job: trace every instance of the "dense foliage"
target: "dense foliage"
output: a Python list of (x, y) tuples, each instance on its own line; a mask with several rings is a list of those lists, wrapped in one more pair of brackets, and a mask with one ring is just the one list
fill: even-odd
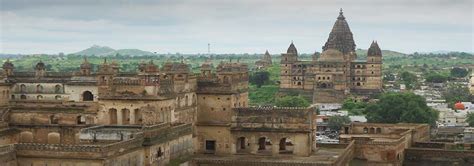
[(328, 120), (328, 127), (332, 130), (334, 130), (339, 131), (342, 127), (343, 125), (348, 124), (351, 122), (350, 118), (347, 116), (341, 116), (337, 115), (335, 116), (331, 116)]
[(435, 72), (431, 72), (426, 75), (426, 80), (427, 82), (436, 83), (442, 83), (446, 82), (449, 78), (449, 76), (439, 73)]
[(415, 88), (417, 81), (417, 76), (414, 74), (410, 72), (406, 71), (405, 71), (400, 74), (401, 79), (406, 86), (407, 89), (411, 89)]
[(449, 105), (451, 108), (454, 104), (454, 103), (462, 101), (470, 101), (471, 99), (471, 95), (468, 87), (458, 84), (449, 84), (447, 89), (442, 94), (446, 101)]
[(426, 123), (434, 125), (439, 116), (437, 111), (434, 110), (427, 106), (425, 99), (423, 97), (416, 95), (412, 93), (386, 93), (381, 96), (378, 102), (371, 104), (367, 107), (367, 118), (369, 122), (384, 123), (398, 123), (402, 122), (411, 123)]
[(470, 127), (474, 127), (474, 113), (468, 113), (466, 121)]
[(304, 97), (300, 96), (287, 96), (283, 97), (276, 99), (276, 101), (275, 105), (279, 107), (308, 107), (310, 104)]
[(458, 67), (453, 67), (455, 68), (452, 68), (450, 72), (451, 74), (451, 76), (460, 78), (465, 77), (468, 75), (469, 71), (467, 69)]
[(346, 99), (343, 104), (342, 107), (343, 110), (347, 110), (350, 116), (351, 115), (362, 115), (366, 114), (366, 110), (367, 104), (366, 102), (357, 102), (349, 98), (350, 99)]
[(258, 87), (256, 88), (260, 88), (263, 85), (269, 82), (270, 74), (268, 71), (258, 71), (250, 75), (249, 82), (256, 85)]

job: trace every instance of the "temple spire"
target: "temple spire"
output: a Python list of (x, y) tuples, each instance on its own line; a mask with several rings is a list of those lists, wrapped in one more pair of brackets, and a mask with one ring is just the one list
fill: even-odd
[(343, 14), (342, 8), (341, 7), (339, 14), (335, 23), (330, 33), (327, 41), (323, 47), (323, 51), (325, 51), (329, 49), (335, 49), (343, 53), (343, 54), (347, 54), (351, 52), (355, 52), (355, 47), (356, 47), (355, 43), (353, 39), (353, 35), (345, 18)]

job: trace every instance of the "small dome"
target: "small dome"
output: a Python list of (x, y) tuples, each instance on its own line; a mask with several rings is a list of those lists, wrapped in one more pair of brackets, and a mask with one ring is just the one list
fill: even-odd
[(35, 68), (38, 70), (45, 69), (45, 64), (41, 61), (39, 62), (38, 62)]
[(3, 64), (2, 68), (3, 66), (3, 69), (13, 69), (14, 67), (14, 66), (9, 60), (8, 58), (7, 61)]
[(329, 49), (321, 53), (321, 55), (319, 59), (319, 61), (344, 61), (344, 57), (343, 53), (335, 49)]
[(460, 103), (462, 102), (458, 102), (454, 105), (454, 109), (457, 110), (464, 110), (465, 108), (464, 104)]

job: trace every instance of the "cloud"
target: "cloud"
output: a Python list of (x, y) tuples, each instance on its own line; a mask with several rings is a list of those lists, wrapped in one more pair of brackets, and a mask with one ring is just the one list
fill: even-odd
[(441, 0), (405, 0), (393, 1), (385, 0), (373, 1), (365, 0), (351, 1), (301, 0), (297, 1), (287, 0), (241, 0), (237, 1), (227, 0), (207, 0), (193, 1), (185, 0), (161, 1), (145, 0), (141, 1), (123, 0), (17, 0), (13, 1), (1, 0), (0, 53), (40, 53), (75, 52), (94, 44), (105, 45), (115, 48), (136, 48), (150, 51), (167, 52), (198, 53), (207, 51), (207, 43), (211, 43), (213, 52), (222, 53), (264, 52), (267, 48), (273, 53), (284, 52), (292, 39), (301, 52), (320, 51), (338, 14), (338, 10), (342, 7), (359, 48), (367, 48), (372, 40), (378, 40), (382, 48), (406, 52), (444, 50), (472, 51), (473, 8), (470, 0), (447, 1)]

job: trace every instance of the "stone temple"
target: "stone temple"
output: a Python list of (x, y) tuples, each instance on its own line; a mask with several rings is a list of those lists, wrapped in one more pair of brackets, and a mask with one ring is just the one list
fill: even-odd
[(355, 51), (356, 47), (353, 36), (345, 17), (341, 10), (325, 44), (322, 48), (323, 50), (320, 57), (313, 55), (312, 61), (302, 61), (298, 60), (298, 51), (292, 42), (286, 52), (281, 55), (281, 63), (280, 92), (284, 93), (293, 92), (297, 92), (311, 100), (315, 103), (341, 103), (346, 97), (351, 96), (358, 99), (367, 99), (376, 94), (382, 92), (382, 52), (377, 42), (372, 42), (368, 51), (367, 60), (358, 60)]

